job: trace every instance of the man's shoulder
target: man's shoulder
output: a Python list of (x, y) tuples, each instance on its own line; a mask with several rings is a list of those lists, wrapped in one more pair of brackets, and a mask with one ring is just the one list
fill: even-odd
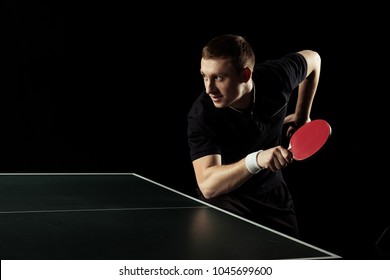
[(270, 59), (255, 65), (253, 76), (254, 80), (259, 83), (263, 83), (267, 85), (271, 84), (278, 83), (285, 81), (289, 82), (298, 80), (298, 82), (302, 81), (305, 77), (307, 66), (304, 57), (300, 54), (296, 52), (292, 52), (285, 55), (279, 58), (274, 59)]
[(288, 53), (283, 56), (275, 58), (268, 59), (261, 62), (255, 64), (255, 71), (269, 71), (276, 68), (280, 68), (287, 64), (300, 64), (304, 61), (304, 57), (300, 54), (296, 52), (290, 52), (292, 53)]

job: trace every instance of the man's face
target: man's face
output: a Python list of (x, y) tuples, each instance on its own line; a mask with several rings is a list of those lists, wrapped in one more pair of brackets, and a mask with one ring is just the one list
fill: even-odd
[(200, 72), (203, 78), (204, 83), (206, 92), (210, 97), (217, 108), (222, 108), (232, 106), (242, 97), (242, 93), (240, 91), (241, 78), (239, 74), (236, 70), (227, 59), (203, 59), (202, 57)]

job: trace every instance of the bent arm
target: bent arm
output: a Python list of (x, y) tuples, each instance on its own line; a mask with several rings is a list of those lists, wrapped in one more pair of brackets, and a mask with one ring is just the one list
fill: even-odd
[(290, 115), (286, 120), (285, 123), (290, 122), (294, 122), (298, 127), (310, 121), (310, 114), (313, 102), (317, 89), (320, 77), (321, 65), (321, 59), (320, 55), (316, 52), (311, 50), (305, 50), (297, 52), (304, 57), (307, 63), (307, 71), (306, 78), (299, 84), (298, 91), (297, 102), (295, 107), (295, 111), (294, 115)]
[(231, 192), (237, 188), (253, 175), (247, 170), (245, 163), (245, 158), (235, 163), (227, 165), (222, 165), (221, 160), (221, 156), (217, 154), (213, 155), (208, 155), (193, 161), (193, 165), (198, 186), (202, 193), (207, 199), (218, 196), (222, 194)]
[[(193, 161), (193, 165), (198, 186), (205, 198), (208, 199), (233, 191), (238, 188), (253, 175), (253, 174), (248, 171), (244, 158), (232, 164), (222, 165), (221, 156), (217, 154), (202, 157)], [(292, 155), (288, 150), (281, 146), (277, 146), (263, 151), (257, 154), (257, 164), (265, 169), (269, 169), (274, 172), (287, 166), (287, 164), (292, 162)]]

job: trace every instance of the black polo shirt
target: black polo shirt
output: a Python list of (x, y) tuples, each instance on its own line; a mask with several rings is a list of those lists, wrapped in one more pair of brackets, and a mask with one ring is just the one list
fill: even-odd
[[(190, 157), (192, 161), (207, 155), (220, 154), (223, 164), (229, 164), (240, 160), (250, 153), (259, 150), (274, 147), (281, 144), (282, 140), (284, 118), (287, 113), (289, 100), (292, 92), (306, 78), (307, 66), (305, 59), (299, 53), (291, 53), (279, 59), (269, 60), (255, 66), (252, 77), (254, 82), (254, 101), (251, 108), (244, 112), (239, 112), (229, 107), (225, 108), (216, 108), (211, 99), (204, 91), (197, 97), (188, 114), (188, 143), (190, 150)], [(199, 191), (200, 198), (232, 212), (264, 224), (269, 225), (288, 233), (295, 232), (296, 223), (293, 202), (281, 171), (273, 172), (269, 170), (263, 170), (253, 176), (238, 188), (230, 193), (206, 200)]]

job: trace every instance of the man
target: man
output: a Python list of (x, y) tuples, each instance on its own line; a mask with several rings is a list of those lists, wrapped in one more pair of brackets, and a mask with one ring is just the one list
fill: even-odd
[[(205, 90), (195, 101), (188, 114), (188, 142), (190, 149), (190, 154), (201, 199), (236, 214), (292, 236), (298, 237), (298, 226), (292, 197), (283, 177), (282, 170), (293, 161), (292, 154), (282, 144), (283, 131), (287, 131), (288, 137), (298, 128), (310, 120), (310, 114), (320, 75), (321, 60), (317, 51), (305, 50), (290, 54), (278, 59), (268, 60), (260, 64), (255, 64), (255, 54), (249, 42), (242, 36), (231, 34), (225, 34), (214, 38), (205, 45), (202, 51), (200, 72), (203, 78)], [(297, 95), (294, 114), (287, 115), (288, 104), (291, 95), (297, 87)], [(284, 130), (285, 125), (290, 126)]]

